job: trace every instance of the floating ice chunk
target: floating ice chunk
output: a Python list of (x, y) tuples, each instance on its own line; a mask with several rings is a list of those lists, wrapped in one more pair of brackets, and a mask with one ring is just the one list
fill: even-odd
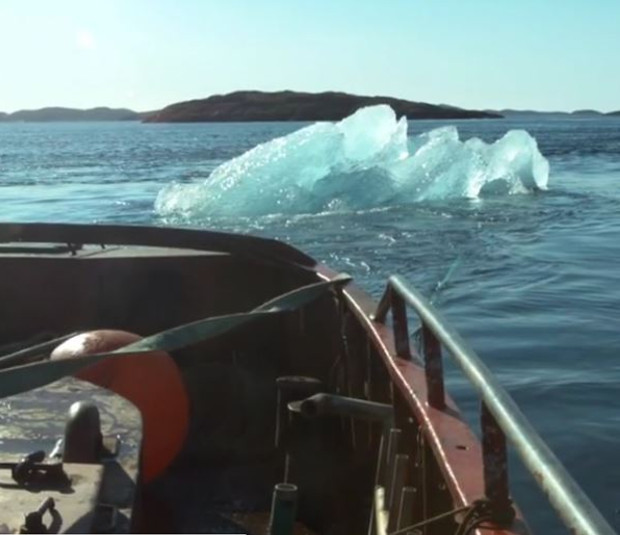
[(539, 151), (535, 140), (526, 131), (511, 131), (491, 145), (475, 138), (462, 142), (455, 126), (437, 128), (411, 139), (407, 139), (407, 122), (405, 118), (398, 120), (390, 106), (380, 105), (361, 109), (338, 123), (317, 123), (258, 146), (216, 168), (203, 184), (173, 184), (160, 191), (154, 206), (161, 215), (262, 215), (276, 213), (308, 213), (338, 209), (361, 209), (392, 204), (401, 204), (432, 199), (473, 198), (487, 194), (512, 194), (547, 188), (549, 164)]
[(522, 186), (525, 190), (538, 189), (547, 189), (549, 170), (549, 163), (538, 150), (536, 140), (523, 130), (513, 130), (505, 134), (503, 138), (491, 145), (488, 164), (488, 183), (497, 180), (502, 180)]
[(368, 166), (374, 166), (380, 161), (391, 161), (408, 157), (407, 138), (407, 123), (404, 117), (398, 123), (394, 112), (388, 105), (379, 105), (361, 109), (357, 112), (337, 123), (336, 128), (343, 135), (342, 155), (346, 164), (353, 167)]

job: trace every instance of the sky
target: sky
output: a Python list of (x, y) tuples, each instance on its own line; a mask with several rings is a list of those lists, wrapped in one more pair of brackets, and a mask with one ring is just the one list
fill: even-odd
[(8, 112), (54, 105), (83, 108), (99, 106), (127, 107), (140, 111), (155, 110), (171, 103), (244, 89), (318, 91), (335, 90), (367, 95), (386, 95), (418, 101), (480, 109), (526, 109), (571, 111), (577, 109), (620, 110), (620, 0), (135, 0), (0, 0), (0, 110)]

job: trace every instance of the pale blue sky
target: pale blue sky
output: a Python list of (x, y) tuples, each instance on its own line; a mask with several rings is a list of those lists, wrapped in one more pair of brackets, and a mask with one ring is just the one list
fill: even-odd
[(415, 100), (477, 108), (533, 108), (542, 110), (596, 108), (607, 111), (620, 109), (620, 0), (607, 0), (143, 0), (0, 0), (0, 111), (55, 105), (89, 107), (100, 105), (150, 110), (178, 101), (241, 89), (325, 91), (332, 90), (395, 96)]

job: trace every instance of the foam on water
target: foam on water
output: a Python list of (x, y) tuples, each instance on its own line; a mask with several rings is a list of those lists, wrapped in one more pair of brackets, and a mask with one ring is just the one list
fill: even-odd
[(361, 109), (338, 123), (315, 123), (290, 134), (259, 145), (216, 168), (203, 183), (172, 184), (160, 190), (154, 206), (160, 215), (215, 216), (263, 215), (277, 213), (311, 213), (347, 209), (362, 209), (427, 200), (438, 200), (521, 193), (547, 188), (549, 165), (538, 149), (536, 140), (523, 130), (511, 130), (495, 143), (488, 144), (477, 138), (461, 141), (456, 127), (450, 126), (435, 129), (413, 138), (408, 139), (406, 118), (397, 119), (394, 111), (386, 104)]

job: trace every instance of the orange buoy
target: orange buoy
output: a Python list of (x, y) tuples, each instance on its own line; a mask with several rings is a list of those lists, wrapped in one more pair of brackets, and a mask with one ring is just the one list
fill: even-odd
[[(178, 367), (169, 354), (161, 350), (146, 354), (111, 358), (96, 363), (77, 373), (77, 377), (110, 390), (129, 400), (141, 411), (143, 422), (142, 476), (143, 482), (149, 482), (163, 472), (180, 451), (187, 435), (189, 423), (189, 399)], [(128, 332), (112, 330), (98, 330), (77, 335), (58, 346), (52, 353), (51, 360), (72, 358), (96, 353), (113, 351), (141, 339), (140, 336)]]

